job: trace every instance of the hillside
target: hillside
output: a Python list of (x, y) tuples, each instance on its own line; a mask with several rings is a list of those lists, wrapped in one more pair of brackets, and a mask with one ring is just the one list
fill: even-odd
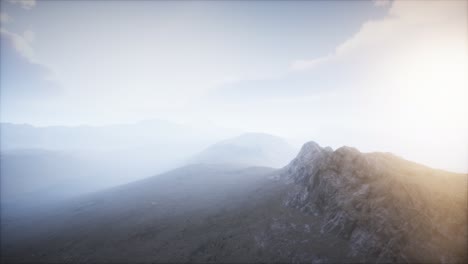
[(65, 202), (61, 206), (33, 215), (2, 216), (2, 261), (46, 263), (66, 261), (70, 263), (95, 262), (202, 262), (227, 263), (276, 262), (289, 263), (386, 262), (438, 262), (465, 263), (467, 259), (465, 248), (467, 235), (466, 216), (467, 200), (466, 175), (434, 170), (387, 153), (362, 153), (350, 147), (343, 147), (334, 151), (311, 142), (304, 145), (299, 154), (285, 167), (278, 170), (262, 167), (245, 167), (230, 165), (199, 164), (183, 167), (164, 174)]
[(214, 125), (206, 126), (201, 124), (184, 125), (156, 119), (152, 119), (135, 123), (94, 126), (34, 126), (26, 124), (0, 123), (0, 155), (1, 205), (13, 210), (22, 209), (34, 209), (38, 204), (49, 203), (90, 192), (104, 189), (141, 179), (180, 167), (187, 159), (213, 143), (238, 133)]
[(293, 158), (297, 151), (283, 139), (279, 137), (262, 133), (246, 133), (233, 138), (227, 139), (212, 145), (193, 157), (190, 161), (192, 163), (217, 164), (234, 164), (248, 166), (264, 166), (278, 168), (282, 167), (288, 163)]

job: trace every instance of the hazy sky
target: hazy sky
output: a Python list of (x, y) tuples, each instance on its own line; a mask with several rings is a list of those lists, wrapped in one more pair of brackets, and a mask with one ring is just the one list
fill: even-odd
[(351, 145), (366, 151), (389, 151), (432, 166), (460, 171), (468, 171), (468, 128), (467, 1), (269, 1), (176, 1), (54, 1), (10, 0), (1, 2), (1, 117), (2, 122), (27, 123), (38, 125), (61, 124), (65, 125), (123, 123), (155, 118), (185, 123), (210, 122), (247, 131), (260, 131), (274, 134), (298, 141), (314, 140), (323, 145)]

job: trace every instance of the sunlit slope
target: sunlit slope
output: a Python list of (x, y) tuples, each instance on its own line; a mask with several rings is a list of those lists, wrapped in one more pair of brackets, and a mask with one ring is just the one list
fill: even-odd
[(300, 154), (283, 170), (282, 177), (295, 186), (288, 196), (287, 204), (306, 213), (319, 215), (324, 218), (321, 224), (322, 231), (335, 233), (349, 240), (354, 253), (366, 255), (366, 259), (388, 262), (462, 262), (466, 260), (467, 232), (467, 175), (436, 170), (408, 161), (387, 153), (372, 153), (364, 154), (353, 148), (343, 147), (333, 151), (328, 148), (323, 149), (311, 141), (303, 147)]

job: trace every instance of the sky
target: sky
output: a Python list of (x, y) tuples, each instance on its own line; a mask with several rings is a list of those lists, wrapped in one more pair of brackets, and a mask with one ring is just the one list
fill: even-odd
[(1, 94), (0, 118), (2, 122), (27, 123), (39, 126), (54, 125), (96, 125), (134, 122), (155, 118), (182, 123), (210, 123), (246, 131), (265, 132), (284, 137), (297, 145), (309, 140), (336, 148), (343, 145), (354, 146), (363, 151), (387, 151), (438, 168), (468, 172), (468, 100), (467, 1), (413, 1), (409, 0), (345, 1), (64, 1), (1, 0)]

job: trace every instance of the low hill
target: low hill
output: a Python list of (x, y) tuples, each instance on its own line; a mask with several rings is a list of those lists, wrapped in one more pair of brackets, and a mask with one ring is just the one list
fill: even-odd
[(237, 137), (231, 138), (217, 143), (210, 146), (194, 157), (189, 161), (192, 163), (219, 164), (234, 164), (248, 166), (263, 166), (279, 168), (284, 166), (293, 158), (297, 151), (283, 139), (279, 137), (262, 133), (246, 133)]

